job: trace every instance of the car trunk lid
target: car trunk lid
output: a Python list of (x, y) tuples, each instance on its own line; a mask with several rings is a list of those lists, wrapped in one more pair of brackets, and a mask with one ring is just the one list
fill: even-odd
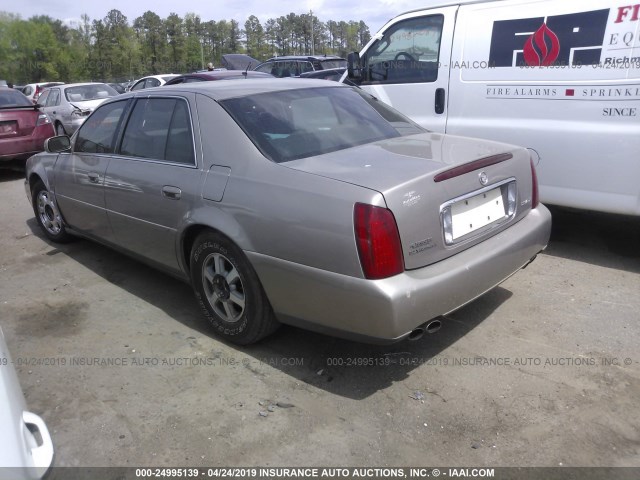
[(406, 269), (419, 268), (441, 260), (478, 243), (504, 229), (524, 216), (530, 208), (532, 193), (531, 169), (528, 152), (524, 149), (499, 143), (432, 133), (426, 133), (382, 141), (319, 156), (287, 162), (285, 166), (365, 187), (380, 192), (394, 216), (399, 230)]
[(0, 109), (0, 138), (4, 139), (14, 137), (28, 136), (32, 134), (37, 122), (39, 111), (33, 107), (18, 107), (7, 109)]

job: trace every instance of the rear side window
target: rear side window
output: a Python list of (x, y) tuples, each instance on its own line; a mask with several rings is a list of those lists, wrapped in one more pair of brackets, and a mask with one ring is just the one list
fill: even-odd
[[(47, 107), (52, 106), (58, 106), (60, 103), (60, 90), (58, 89), (51, 89), (47, 98), (46, 99), (46, 105)], [(39, 103), (43, 104), (44, 103), (44, 99), (42, 99), (42, 94)]]
[(151, 98), (147, 99), (139, 99), (136, 103), (125, 130), (120, 151), (122, 155), (193, 165), (195, 161), (192, 132), (189, 112), (186, 101), (173, 98)]
[(77, 135), (74, 146), (74, 152), (97, 153), (114, 153), (115, 134), (121, 117), (127, 102), (126, 100), (108, 104), (98, 107), (94, 113), (88, 118), (80, 128)]
[(436, 82), (438, 74), (440, 43), (444, 18), (443, 14), (414, 18), (400, 22), (385, 32), (382, 38), (374, 43), (363, 60), (364, 68), (364, 75), (363, 84), (416, 83)]
[(132, 91), (143, 89), (145, 88), (145, 84), (146, 80), (142, 80), (138, 82), (131, 88), (131, 92)]
[(40, 95), (37, 100), (37, 102), (39, 105), (46, 106), (46, 103), (48, 99), (50, 92), (49, 90), (44, 90)]
[(261, 65), (255, 69), (257, 71), (266, 73), (273, 74), (272, 70), (276, 71), (275, 63), (273, 62), (268, 62), (266, 63)]

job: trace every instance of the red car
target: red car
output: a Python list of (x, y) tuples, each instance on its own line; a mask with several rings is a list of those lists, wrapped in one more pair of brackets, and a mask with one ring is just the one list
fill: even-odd
[(13, 89), (0, 87), (0, 161), (4, 161), (16, 159), (25, 159), (32, 155), (44, 150), (44, 141), (56, 134), (48, 116), (44, 113), (23, 94)]

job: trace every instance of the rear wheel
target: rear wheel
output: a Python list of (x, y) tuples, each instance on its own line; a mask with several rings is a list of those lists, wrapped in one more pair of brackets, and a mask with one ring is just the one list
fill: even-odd
[(241, 250), (224, 236), (213, 232), (205, 232), (197, 237), (192, 248), (190, 262), (192, 284), (197, 298), (205, 315), (219, 335), (236, 344), (247, 345), (258, 341), (276, 330), (279, 325), (274, 315), (265, 293), (253, 268)]
[(48, 191), (47, 187), (41, 181), (37, 181), (32, 190), (32, 203), (36, 219), (39, 225), (47, 237), (54, 242), (65, 243), (73, 239), (66, 231), (61, 215), (52, 193)]

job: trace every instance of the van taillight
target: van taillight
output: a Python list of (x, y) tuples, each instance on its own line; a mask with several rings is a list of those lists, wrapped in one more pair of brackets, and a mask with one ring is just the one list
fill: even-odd
[(404, 272), (402, 249), (398, 231), (395, 219), (391, 211), (385, 208), (360, 203), (356, 203), (354, 209), (354, 227), (357, 247), (361, 265), (366, 279), (382, 279)]
[(536, 170), (534, 163), (532, 158), (530, 158), (531, 171), (532, 179), (532, 189), (531, 208), (534, 209), (539, 205), (539, 195), (538, 182)]

